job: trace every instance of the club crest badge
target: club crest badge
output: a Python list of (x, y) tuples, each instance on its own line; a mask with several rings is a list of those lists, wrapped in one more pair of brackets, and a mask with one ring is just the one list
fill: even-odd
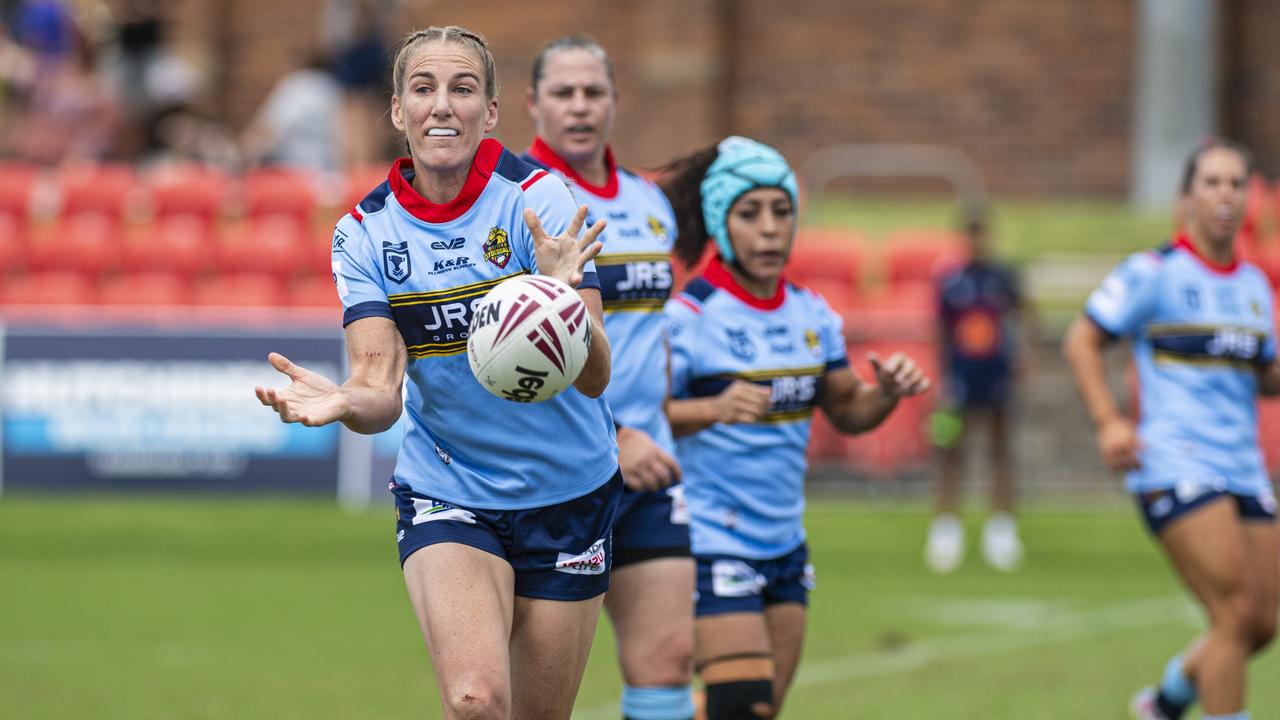
[(402, 283), (410, 277), (412, 269), (407, 241), (398, 243), (383, 241), (382, 245), (384, 274), (390, 280), (397, 283)]
[(745, 330), (728, 328), (726, 331), (728, 335), (730, 350), (737, 357), (746, 361), (750, 361), (755, 359), (757, 352), (754, 344)]
[(485, 260), (500, 268), (505, 268), (511, 257), (511, 248), (507, 231), (495, 226), (489, 231), (486, 242), (482, 246)]
[(808, 349), (813, 356), (821, 356), (821, 343), (818, 333), (812, 329), (806, 329), (805, 334), (805, 342)]
[(652, 215), (648, 215), (646, 219), (648, 227), (653, 236), (660, 241), (666, 241), (668, 237), (668, 233), (666, 228), (658, 218)]

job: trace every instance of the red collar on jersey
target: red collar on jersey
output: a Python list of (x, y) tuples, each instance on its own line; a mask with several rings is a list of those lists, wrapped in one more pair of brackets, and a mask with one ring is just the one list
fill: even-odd
[(607, 179), (605, 185), (601, 186), (593, 185), (584, 179), (562, 158), (539, 137), (535, 136), (528, 152), (531, 157), (559, 172), (590, 193), (604, 199), (613, 199), (618, 195), (619, 187), (617, 168), (611, 147), (606, 145), (604, 155), (607, 171)]
[(412, 158), (404, 157), (396, 160), (389, 174), (390, 186), (398, 202), (414, 217), (429, 223), (444, 223), (457, 219), (472, 207), (483, 191), (496, 167), (504, 148), (496, 139), (486, 138), (481, 141), (462, 189), (455, 198), (444, 204), (432, 203), (416, 191), (404, 173), (414, 171)]
[(780, 277), (776, 291), (772, 297), (764, 299), (757, 297), (749, 292), (738, 283), (724, 265), (722, 260), (718, 255), (712, 258), (703, 274), (703, 278), (712, 285), (728, 292), (749, 306), (761, 310), (776, 310), (784, 303), (786, 295), (786, 279)]
[(1190, 235), (1185, 231), (1181, 231), (1174, 238), (1173, 247), (1183, 249), (1190, 253), (1209, 269), (1219, 274), (1229, 274), (1235, 271), (1239, 265), (1239, 258), (1234, 255), (1230, 262), (1226, 264), (1218, 263), (1204, 256), (1190, 239)]

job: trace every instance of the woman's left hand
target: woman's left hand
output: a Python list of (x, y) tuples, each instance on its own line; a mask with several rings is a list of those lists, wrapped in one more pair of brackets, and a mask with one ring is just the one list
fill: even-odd
[(888, 397), (893, 399), (922, 394), (930, 388), (930, 381), (911, 358), (900, 352), (896, 352), (883, 362), (876, 353), (868, 353), (867, 357), (874, 370), (876, 379), (883, 393)]
[(536, 214), (530, 209), (524, 210), (524, 219), (532, 235), (536, 261), (539, 273), (562, 281), (575, 289), (583, 278), (583, 266), (600, 252), (604, 244), (596, 240), (607, 224), (604, 220), (596, 221), (579, 239), (578, 235), (582, 228), (587, 214), (587, 206), (579, 206), (572, 221), (562, 235), (548, 237)]

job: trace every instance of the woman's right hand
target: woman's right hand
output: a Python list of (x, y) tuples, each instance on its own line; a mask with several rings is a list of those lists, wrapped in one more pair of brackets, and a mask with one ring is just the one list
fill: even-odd
[(768, 408), (772, 392), (770, 388), (739, 379), (734, 381), (716, 397), (716, 405), (718, 409), (718, 422), (725, 424), (752, 423), (762, 418)]
[(255, 387), (255, 394), (263, 405), (270, 407), (278, 413), (284, 423), (300, 423), (306, 426), (321, 426), (340, 420), (347, 411), (346, 398), (340, 387), (330, 379), (294, 364), (285, 356), (274, 352), (269, 354), (268, 360), (275, 369), (288, 376), (292, 382), (287, 388), (278, 391), (272, 388)]
[(1104, 463), (1113, 471), (1131, 470), (1140, 468), (1139, 453), (1143, 447), (1134, 425), (1129, 419), (1119, 415), (1112, 415), (1099, 425), (1097, 432), (1097, 444)]
[(524, 218), (532, 237), (539, 273), (562, 281), (575, 289), (581, 281), (583, 276), (583, 266), (601, 251), (603, 244), (597, 240), (607, 223), (603, 220), (597, 221), (578, 238), (588, 213), (587, 206), (581, 205), (566, 230), (559, 236), (547, 236), (535, 212), (529, 208), (524, 211)]

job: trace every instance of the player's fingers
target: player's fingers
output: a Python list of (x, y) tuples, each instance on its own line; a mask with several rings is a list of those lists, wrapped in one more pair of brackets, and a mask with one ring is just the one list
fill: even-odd
[(269, 363), (278, 371), (287, 375), (292, 379), (297, 379), (304, 374), (304, 370), (300, 367), (296, 365), (286, 357), (279, 353), (273, 352), (268, 355)]
[(870, 351), (866, 353), (866, 358), (871, 365), (876, 375), (879, 376), (881, 372), (882, 362), (878, 354), (873, 351)]
[(665, 453), (662, 454), (663, 461), (669, 476), (672, 482), (678, 482), (682, 480), (682, 470), (677, 460), (673, 457)]
[(589, 227), (579, 242), (579, 247), (585, 248), (596, 241), (607, 225), (607, 220), (599, 220)]
[(580, 252), (578, 258), (578, 266), (581, 267), (594, 258), (600, 253), (603, 247), (603, 243), (599, 242), (594, 242), (589, 245), (584, 247)]
[(523, 215), (524, 220), (532, 236), (535, 245), (540, 243), (546, 240), (546, 234), (535, 212), (531, 209), (525, 208)]
[(255, 386), (255, 395), (262, 405), (270, 407), (272, 404), (268, 398), (267, 391), (260, 386)]
[(565, 232), (566, 235), (572, 238), (577, 239), (585, 220), (588, 210), (586, 205), (580, 205), (574, 215), (570, 223)]

